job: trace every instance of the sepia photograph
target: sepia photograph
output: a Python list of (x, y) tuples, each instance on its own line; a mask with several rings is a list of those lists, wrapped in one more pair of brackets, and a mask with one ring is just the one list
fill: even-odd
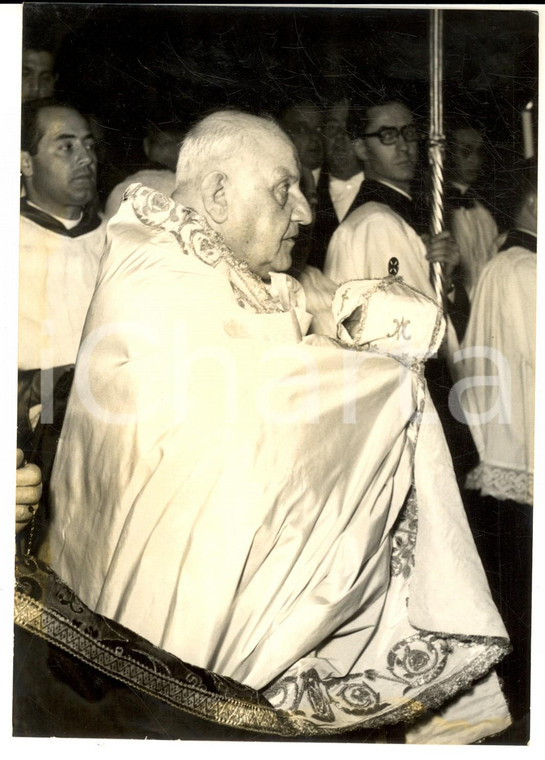
[(540, 715), (536, 704), (536, 534), (533, 516), (536, 437), (536, 330), (539, 339), (537, 259), (540, 11), (534, 6), (237, 5), (27, 2), (21, 5), (4, 71), (16, 81), (5, 112), (16, 116), (5, 210), (15, 229), (4, 286), (14, 333), (6, 348), (5, 468), (7, 531), (7, 675), (9, 736), (24, 753), (27, 739), (112, 740), (182, 741), (281, 751), (418, 746), (536, 747)]

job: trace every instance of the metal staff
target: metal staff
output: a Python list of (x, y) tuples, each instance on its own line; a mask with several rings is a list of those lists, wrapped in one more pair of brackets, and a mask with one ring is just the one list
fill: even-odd
[[(443, 228), (443, 153), (444, 149), (442, 88), (443, 76), (443, 57), (442, 53), (443, 33), (443, 10), (431, 10), (429, 39), (430, 45), (429, 65), (430, 79), (430, 124), (429, 147), (429, 161), (431, 169), (431, 231), (433, 235), (439, 234)], [(441, 305), (444, 301), (444, 285), (441, 263), (437, 262), (431, 266), (431, 277), (438, 301)]]

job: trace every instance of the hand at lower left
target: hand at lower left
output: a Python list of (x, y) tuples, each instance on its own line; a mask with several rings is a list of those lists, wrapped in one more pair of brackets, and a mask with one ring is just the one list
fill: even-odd
[(30, 521), (37, 510), (42, 493), (42, 482), (41, 471), (36, 465), (24, 463), (24, 455), (22, 450), (17, 449), (16, 492), (16, 533), (22, 530)]

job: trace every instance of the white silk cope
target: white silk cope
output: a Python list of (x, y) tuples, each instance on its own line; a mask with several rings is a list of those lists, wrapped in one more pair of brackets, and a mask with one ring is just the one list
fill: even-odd
[[(443, 719), (440, 731), (419, 728), (413, 741), (463, 741), (473, 740), (509, 724), (508, 712), (491, 668), (507, 647), (506, 632), (491, 599), (458, 494), (442, 430), (418, 370), (378, 351), (356, 351), (323, 336), (303, 337), (310, 321), (294, 282), (280, 275), (270, 292), (224, 249), (218, 254), (196, 227), (182, 224), (185, 211), (154, 192), (133, 186), (108, 227), (108, 245), (83, 333), (75, 379), (53, 474), (52, 566), (91, 608), (116, 620), (184, 660), (267, 691), (273, 703), (326, 730), (364, 721), (367, 713), (333, 707), (334, 718), (317, 716), (301, 697), (310, 667), (320, 680), (352, 678), (384, 663), (383, 689), (394, 689), (372, 713), (378, 723), (416, 716), (427, 706), (439, 706), (482, 676), (491, 704), (475, 686), (465, 725)], [(388, 655), (403, 641), (424, 636), (423, 651), (448, 637), (444, 664), (407, 694), (407, 675), (391, 677)], [(392, 579), (391, 565), (396, 524), (414, 482), (418, 507), (418, 535), (412, 568)], [(293, 703), (291, 683), (302, 689)]]

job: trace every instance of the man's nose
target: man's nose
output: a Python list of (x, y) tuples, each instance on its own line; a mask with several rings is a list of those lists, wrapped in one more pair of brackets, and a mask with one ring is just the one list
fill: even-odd
[(88, 150), (85, 146), (81, 145), (79, 149), (77, 155), (77, 160), (78, 164), (85, 166), (92, 165), (95, 161), (95, 157), (93, 151)]
[(33, 76), (26, 81), (25, 89), (28, 97), (30, 99), (38, 98), (39, 93), (39, 82), (37, 76)]
[(405, 152), (409, 150), (409, 144), (405, 139), (405, 138), (401, 133), (398, 137), (396, 145), (397, 149), (401, 151)]
[(298, 190), (295, 204), (292, 212), (291, 221), (304, 225), (310, 224), (312, 220), (312, 212), (309, 204), (302, 192)]

